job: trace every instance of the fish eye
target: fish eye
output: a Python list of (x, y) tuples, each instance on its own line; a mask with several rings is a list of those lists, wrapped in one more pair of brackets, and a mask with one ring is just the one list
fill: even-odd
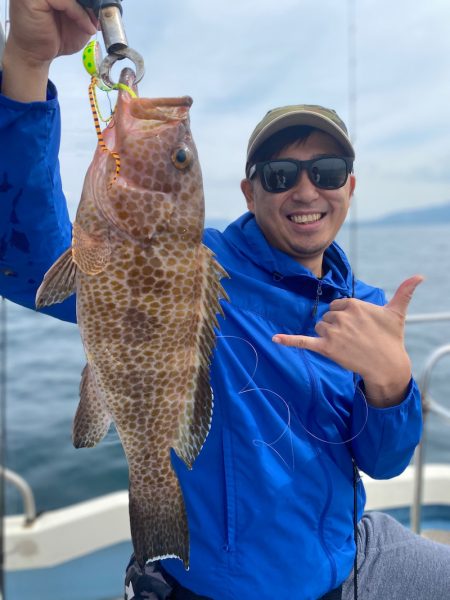
[(183, 170), (189, 167), (192, 162), (193, 157), (192, 152), (187, 146), (181, 146), (174, 149), (171, 156), (172, 161), (175, 167), (180, 170)]

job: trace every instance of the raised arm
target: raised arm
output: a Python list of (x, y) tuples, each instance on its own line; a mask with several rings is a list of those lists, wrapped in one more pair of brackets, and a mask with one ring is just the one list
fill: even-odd
[[(61, 185), (58, 158), (60, 138), (60, 113), (54, 86), (48, 83), (49, 66), (55, 57), (79, 51), (96, 29), (88, 13), (74, 0), (11, 0), (10, 7), (11, 26), (4, 53), (0, 103), (0, 293), (11, 300), (33, 309), (35, 293), (46, 271), (60, 254), (71, 244), (71, 226)], [(62, 304), (54, 306), (44, 311), (66, 320), (75, 321), (75, 306), (73, 297)]]

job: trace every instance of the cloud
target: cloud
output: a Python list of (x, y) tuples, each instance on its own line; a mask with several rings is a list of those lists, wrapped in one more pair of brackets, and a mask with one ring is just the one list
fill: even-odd
[[(290, 103), (317, 103), (335, 108), (347, 122), (352, 121), (356, 135), (358, 190), (358, 216), (365, 219), (399, 209), (443, 202), (450, 197), (447, 176), (450, 148), (447, 132), (450, 119), (450, 39), (447, 30), (450, 19), (450, 5), (445, 0), (431, 0), (412, 7), (408, 0), (361, 0), (356, 3), (356, 114), (350, 112), (349, 91), (351, 71), (349, 52), (351, 6), (354, 1), (316, 0), (252, 0), (215, 3), (199, 0), (152, 2), (145, 0), (123, 0), (124, 21), (129, 42), (145, 58), (146, 74), (140, 86), (140, 95), (147, 96), (191, 95), (194, 99), (191, 121), (203, 168), (208, 217), (231, 219), (239, 215), (245, 206), (238, 186), (243, 173), (247, 140), (253, 128), (268, 109)], [(72, 211), (78, 200), (84, 173), (91, 158), (95, 140), (86, 92), (89, 77), (83, 72), (80, 56), (57, 59), (52, 69), (52, 77), (59, 87), (63, 114), (63, 138), (61, 156), (64, 181)]]

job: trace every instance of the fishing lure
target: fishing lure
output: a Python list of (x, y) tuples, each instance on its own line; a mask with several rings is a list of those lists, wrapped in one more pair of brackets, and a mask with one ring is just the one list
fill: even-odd
[(109, 149), (105, 143), (100, 124), (100, 120), (106, 123), (110, 122), (114, 115), (114, 110), (111, 111), (111, 115), (105, 119), (101, 114), (96, 93), (96, 87), (108, 93), (114, 90), (122, 89), (128, 92), (133, 98), (137, 97), (135, 93), (130, 87), (120, 83), (110, 86), (106, 85), (99, 76), (99, 66), (102, 62), (102, 58), (100, 46), (96, 40), (92, 40), (84, 49), (82, 57), (83, 64), (86, 70), (91, 77), (91, 82), (88, 89), (90, 104), (99, 145), (105, 151), (111, 154), (115, 161), (115, 173), (113, 178), (108, 185), (109, 188), (114, 184), (118, 177), (120, 172), (120, 158), (119, 154)]

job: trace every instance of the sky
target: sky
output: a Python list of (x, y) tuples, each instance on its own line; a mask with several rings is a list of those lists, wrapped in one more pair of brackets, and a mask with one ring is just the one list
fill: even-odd
[[(129, 44), (143, 56), (147, 72), (138, 89), (142, 97), (191, 95), (194, 101), (191, 111), (191, 124), (203, 171), (207, 219), (233, 220), (246, 209), (239, 185), (243, 173), (248, 136), (268, 109), (287, 104), (310, 103), (333, 107), (348, 124), (355, 145), (357, 186), (354, 202), (354, 219), (371, 219), (401, 210), (425, 207), (450, 201), (450, 3), (446, 0), (431, 0), (416, 3), (406, 0), (232, 0), (219, 3), (211, 0), (123, 0), (123, 20)], [(84, 174), (92, 157), (96, 141), (87, 94), (88, 78), (79, 55), (57, 58), (52, 67), (51, 77), (58, 87), (62, 109), (63, 135), (60, 155), (64, 186), (72, 216), (79, 200)]]

